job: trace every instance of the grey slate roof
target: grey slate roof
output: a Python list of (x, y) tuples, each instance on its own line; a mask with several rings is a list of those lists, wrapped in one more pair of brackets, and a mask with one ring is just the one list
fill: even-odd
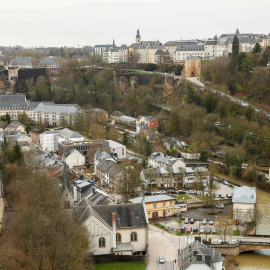
[(84, 137), (78, 133), (67, 128), (66, 128), (62, 130), (59, 130), (59, 134), (65, 137), (70, 138), (79, 138)]
[(9, 110), (12, 108), (26, 108), (31, 107), (31, 103), (27, 100), (25, 95), (17, 94), (19, 95), (0, 95), (0, 109), (2, 109), (2, 110), (7, 108)]
[(180, 45), (182, 46), (178, 46), (176, 49), (176, 51), (204, 51), (204, 45)]
[(254, 187), (249, 187), (245, 186), (239, 187), (235, 186), (233, 191), (232, 202), (235, 203), (242, 203), (255, 204), (256, 202), (256, 188)]
[[(214, 263), (221, 262), (225, 259), (223, 258), (225, 257), (221, 256), (220, 252), (213, 248), (208, 247), (200, 242), (199, 241), (195, 241), (183, 249), (180, 256), (181, 260), (180, 264), (183, 266), (183, 269), (187, 269), (189, 266), (194, 264), (198, 265), (196, 269), (200, 269), (199, 265), (203, 264), (207, 264), (210, 268), (210, 269), (214, 269), (213, 264)], [(198, 255), (202, 255), (200, 260), (198, 260), (194, 253), (194, 251), (196, 251)], [(209, 259), (208, 261), (206, 257), (210, 258)]]
[(119, 111), (114, 111), (111, 115), (111, 116), (115, 116), (120, 117), (124, 114), (123, 113)]
[[(167, 195), (155, 195), (151, 196), (145, 196), (144, 198), (144, 202), (146, 203), (155, 202), (171, 200), (175, 200), (175, 199)], [(129, 202), (136, 203), (141, 203), (143, 199), (143, 197), (137, 197), (139, 198), (130, 199)]]
[(45, 57), (47, 58), (43, 58), (38, 65), (39, 66), (56, 66), (56, 67), (58, 66), (57, 62), (55, 58)]
[(206, 45), (216, 45), (218, 41), (216, 40), (207, 40), (205, 44)]
[(78, 109), (73, 105), (57, 105), (59, 104), (53, 105), (46, 105), (42, 103), (35, 108), (34, 113), (47, 113), (64, 114), (74, 114), (78, 113)]
[(9, 64), (10, 65), (16, 66), (19, 65), (23, 66), (26, 65), (32, 65), (31, 60), (33, 58), (29, 57), (15, 57), (15, 59), (12, 59)]
[(135, 204), (128, 204), (106, 205), (100, 205), (90, 206), (91, 209), (99, 216), (111, 227), (112, 225), (112, 213), (115, 213), (116, 217), (116, 227), (117, 229), (121, 228), (142, 227), (146, 227), (147, 225), (147, 221), (144, 210), (143, 204), (139, 203)]

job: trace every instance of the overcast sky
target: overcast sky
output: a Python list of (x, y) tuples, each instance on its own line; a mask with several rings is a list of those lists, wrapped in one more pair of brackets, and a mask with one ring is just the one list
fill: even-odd
[(159, 40), (163, 43), (170, 40), (189, 39), (206, 39), (224, 33), (233, 33), (238, 27), (240, 32), (248, 32), (269, 34), (270, 30), (269, 14), (270, 8), (270, 0), (141, 0), (34, 0), (11, 0), (5, 1), (1, 0), (1, 10), (0, 21), (1, 25), (0, 46), (18, 45), (25, 46), (80, 46), (112, 43), (114, 37), (117, 46), (124, 44), (129, 45), (134, 42), (137, 29), (140, 29), (142, 40)]

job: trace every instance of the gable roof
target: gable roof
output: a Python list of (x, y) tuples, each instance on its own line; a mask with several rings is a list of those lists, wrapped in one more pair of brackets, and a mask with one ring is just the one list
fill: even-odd
[(121, 228), (142, 227), (146, 227), (148, 222), (145, 215), (145, 211), (142, 203), (139, 203), (135, 204), (128, 204), (106, 205), (100, 205), (90, 206), (91, 209), (111, 227), (112, 225), (112, 213), (115, 213), (116, 217), (116, 227), (117, 229)]
[(111, 115), (111, 116), (115, 116), (119, 117), (123, 115), (123, 113), (119, 111), (114, 111)]
[(43, 58), (39, 63), (38, 66), (46, 66), (50, 65), (51, 66), (55, 66), (57, 67), (58, 65), (56, 59), (51, 57), (45, 57), (47, 58)]
[(143, 198), (144, 197), (133, 198), (135, 199), (130, 199), (129, 202), (134, 203), (141, 203), (144, 198), (144, 200), (145, 203), (156, 202), (171, 200), (175, 200), (175, 198), (170, 197), (172, 196), (164, 195), (153, 195), (151, 196), (146, 196)]
[(65, 137), (70, 138), (83, 138), (83, 136), (78, 133), (67, 128), (62, 129), (64, 130), (59, 130), (59, 134)]
[(7, 109), (16, 108), (27, 108), (31, 106), (31, 103), (27, 100), (25, 95), (17, 94), (15, 95), (0, 95), (0, 108), (9, 108)]
[(232, 202), (235, 203), (247, 203), (252, 204), (256, 203), (256, 188), (254, 187), (249, 187), (245, 186), (239, 187), (235, 186), (233, 191)]
[(61, 105), (57, 104), (53, 105), (46, 105), (42, 103), (41, 103), (35, 108), (34, 113), (47, 113), (64, 114), (74, 114), (78, 113), (78, 107), (72, 104), (73, 105)]

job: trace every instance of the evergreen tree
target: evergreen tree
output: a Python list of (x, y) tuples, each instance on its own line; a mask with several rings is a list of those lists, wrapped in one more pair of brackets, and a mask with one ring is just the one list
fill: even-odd
[(9, 161), (10, 163), (14, 163), (23, 164), (24, 160), (24, 155), (20, 146), (16, 140), (16, 143), (13, 148), (11, 152), (10, 154), (9, 152)]
[(260, 43), (256, 42), (255, 46), (254, 47), (252, 52), (255, 54), (256, 53), (260, 53), (261, 51), (261, 47)]
[(123, 143), (126, 147), (128, 144), (128, 138), (127, 133), (124, 133), (123, 136)]
[(8, 124), (12, 123), (11, 122), (11, 117), (7, 112), (5, 116), (5, 117)]
[(150, 156), (152, 152), (151, 142), (150, 144), (149, 140), (146, 140), (145, 145), (145, 154), (146, 156)]
[(232, 47), (231, 61), (230, 66), (230, 72), (231, 74), (235, 74), (235, 73), (237, 69), (238, 63), (238, 59), (237, 59), (239, 52), (239, 40), (237, 36), (238, 35), (235, 35), (233, 40)]

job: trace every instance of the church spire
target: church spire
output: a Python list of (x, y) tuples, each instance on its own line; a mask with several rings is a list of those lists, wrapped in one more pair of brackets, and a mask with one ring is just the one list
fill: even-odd
[(141, 41), (140, 32), (138, 28), (136, 38), (136, 43), (141, 43)]
[(70, 185), (68, 171), (66, 163), (64, 163), (63, 173), (62, 180), (62, 191), (66, 190), (65, 189), (66, 187), (69, 191), (71, 190)]

